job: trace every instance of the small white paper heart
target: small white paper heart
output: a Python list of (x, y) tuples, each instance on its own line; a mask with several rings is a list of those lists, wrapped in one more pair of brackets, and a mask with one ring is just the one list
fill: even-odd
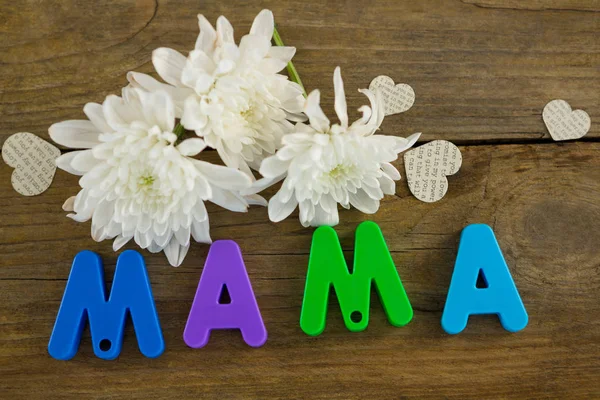
[(43, 193), (50, 185), (53, 179), (56, 169), (55, 159), (60, 156), (60, 150), (51, 144), (31, 133), (21, 132), (10, 136), (5, 142), (2, 148), (2, 157), (7, 164), (15, 169), (12, 174), (11, 181), (13, 188), (19, 193), (25, 196), (33, 196)]
[(372, 80), (369, 86), (369, 90), (373, 91), (377, 88), (379, 88), (384, 98), (385, 110), (385, 114), (386, 116), (404, 112), (408, 110), (413, 106), (415, 99), (415, 93), (412, 87), (406, 84), (401, 84), (395, 85), (393, 79), (387, 76), (381, 75)]
[(568, 140), (581, 138), (589, 131), (591, 124), (591, 120), (588, 114), (582, 110), (572, 110), (571, 106), (564, 100), (557, 99), (551, 101), (544, 107), (543, 114), (543, 119), (552, 138), (556, 141)]
[(444, 140), (436, 140), (404, 153), (405, 170), (410, 191), (416, 198), (424, 202), (435, 202), (443, 198), (448, 189), (448, 181), (446, 176), (455, 174), (460, 169), (462, 162), (462, 156), (459, 149), (452, 143)]

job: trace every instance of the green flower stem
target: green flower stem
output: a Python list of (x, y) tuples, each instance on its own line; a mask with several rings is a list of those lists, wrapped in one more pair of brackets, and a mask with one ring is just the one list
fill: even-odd
[(177, 123), (176, 127), (174, 128), (173, 132), (177, 137), (177, 141), (175, 142), (179, 142), (182, 138), (182, 137), (185, 133), (185, 129), (181, 123)]
[[(299, 75), (291, 60), (287, 66), (287, 70), (291, 81), (295, 82), (301, 87), (303, 91), (304, 97), (308, 97)], [(285, 46), (275, 26), (273, 34), (273, 40), (277, 46)]]

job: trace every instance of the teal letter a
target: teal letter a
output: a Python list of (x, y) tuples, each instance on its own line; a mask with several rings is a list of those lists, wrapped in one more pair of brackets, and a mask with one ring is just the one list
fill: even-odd
[(301, 329), (307, 334), (314, 336), (321, 334), (325, 328), (329, 292), (332, 285), (335, 289), (340, 305), (346, 327), (351, 331), (356, 332), (364, 330), (368, 326), (371, 282), (374, 282), (390, 323), (394, 326), (403, 326), (409, 323), (413, 315), (413, 311), (380, 229), (374, 222), (366, 221), (359, 225), (356, 231), (354, 266), (352, 274), (348, 270), (337, 234), (334, 229), (328, 226), (319, 227), (315, 232), (313, 237), (300, 320)]

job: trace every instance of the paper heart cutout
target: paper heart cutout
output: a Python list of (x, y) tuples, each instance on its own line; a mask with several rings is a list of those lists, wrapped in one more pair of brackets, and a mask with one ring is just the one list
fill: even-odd
[(384, 99), (385, 109), (385, 114), (386, 116), (404, 112), (408, 110), (413, 106), (415, 99), (415, 93), (412, 87), (406, 84), (395, 84), (392, 78), (382, 75), (372, 79), (368, 89), (372, 91), (379, 87)]
[(12, 174), (11, 181), (13, 188), (19, 193), (25, 196), (33, 196), (43, 193), (50, 185), (56, 172), (56, 158), (60, 156), (60, 150), (51, 144), (31, 133), (21, 132), (10, 136), (5, 142), (2, 148), (2, 157), (7, 164), (15, 169)]
[(460, 169), (462, 162), (462, 156), (459, 149), (453, 143), (443, 140), (436, 140), (404, 153), (405, 170), (410, 191), (416, 198), (424, 202), (435, 202), (443, 198), (448, 189), (448, 181), (446, 176), (455, 174)]
[(568, 140), (581, 138), (589, 131), (591, 124), (591, 120), (588, 114), (582, 110), (572, 110), (571, 106), (564, 100), (557, 99), (551, 101), (544, 107), (543, 114), (543, 119), (552, 138), (556, 141)]

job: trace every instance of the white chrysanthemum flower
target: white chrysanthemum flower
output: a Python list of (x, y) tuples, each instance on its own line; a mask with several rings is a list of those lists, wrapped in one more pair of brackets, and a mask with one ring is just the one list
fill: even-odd
[(295, 53), (295, 48), (270, 46), (274, 30), (273, 14), (268, 10), (262, 10), (255, 19), (249, 34), (242, 38), (238, 47), (234, 40), (233, 27), (223, 15), (217, 19), (216, 31), (203, 15), (198, 15), (200, 31), (194, 50), (186, 57), (173, 49), (161, 48), (154, 50), (152, 60), (156, 71), (167, 84), (161, 83), (147, 75), (132, 72), (127, 75), (131, 85), (153, 91), (161, 89), (169, 92), (175, 101), (177, 115), (186, 129), (195, 131), (197, 135), (203, 137), (208, 145), (216, 149), (227, 166), (240, 169), (253, 177), (250, 168), (257, 169), (264, 158), (274, 153), (281, 143), (281, 138), (294, 127), (288, 120), (301, 121), (305, 120), (301, 113), (304, 100), (302, 87), (277, 73), (284, 69)]
[(82, 189), (77, 195), (68, 199), (63, 207), (75, 221), (82, 222), (92, 219), (91, 232), (95, 241), (115, 238), (112, 248), (116, 251), (133, 238), (139, 246), (152, 252), (164, 251), (171, 265), (180, 266), (190, 246), (190, 235), (198, 242), (211, 243), (208, 214), (204, 202), (208, 200), (232, 211), (245, 212), (249, 202), (238, 194), (240, 190), (251, 186), (251, 179), (241, 171), (190, 158), (201, 152), (206, 146), (201, 138), (186, 139), (176, 146), (177, 137), (173, 132), (175, 120), (174, 103), (166, 92), (149, 93), (139, 89), (125, 88), (122, 97), (108, 96), (103, 104), (89, 103), (83, 109), (89, 120), (74, 120), (57, 123), (48, 128), (51, 138), (57, 143), (68, 147), (88, 150), (67, 152), (56, 160), (58, 167), (73, 174), (82, 176), (79, 182)]
[(335, 108), (340, 124), (331, 125), (319, 105), (320, 95), (318, 90), (313, 91), (306, 100), (304, 111), (309, 119), (310, 125), (297, 123), (294, 132), (283, 137), (283, 146), (275, 155), (265, 159), (259, 169), (264, 178), (255, 183), (253, 190), (258, 190), (286, 177), (280, 189), (269, 201), (268, 211), (271, 221), (277, 222), (286, 218), (298, 207), (302, 226), (337, 225), (339, 221), (338, 204), (346, 208), (353, 206), (364, 213), (373, 214), (379, 209), (380, 201), (385, 194), (393, 195), (395, 191), (395, 180), (400, 180), (400, 174), (391, 162), (397, 159), (399, 153), (408, 149), (418, 140), (419, 132), (407, 138), (374, 134), (384, 118), (384, 107), (381, 95), (365, 89), (359, 91), (369, 98), (372, 107), (363, 106), (359, 109), (364, 115), (349, 127), (345, 95), (339, 66), (334, 72)]

